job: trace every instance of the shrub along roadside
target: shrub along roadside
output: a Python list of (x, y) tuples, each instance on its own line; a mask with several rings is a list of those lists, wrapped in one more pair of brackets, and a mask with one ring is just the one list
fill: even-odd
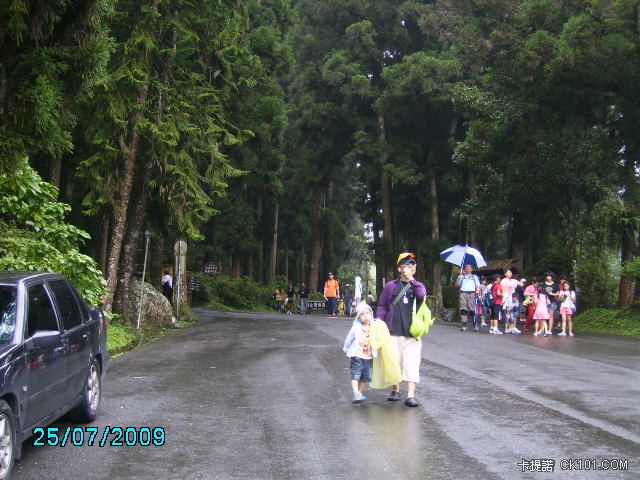
[(135, 327), (123, 322), (118, 318), (111, 321), (108, 328), (107, 341), (108, 350), (111, 358), (115, 358), (141, 345), (150, 343), (165, 335), (170, 333), (192, 325), (198, 322), (200, 317), (188, 307), (180, 306), (180, 319), (179, 323), (176, 327), (168, 328), (142, 328), (136, 332)]
[(638, 306), (633, 306), (627, 309), (621, 310), (597, 308), (586, 311), (576, 316), (574, 323), (574, 328), (577, 333), (600, 333), (622, 335), (627, 336), (640, 337), (640, 314)]
[(211, 308), (226, 311), (234, 311), (239, 310), (257, 312), (268, 312), (273, 310), (272, 295), (276, 287), (266, 286), (256, 282), (249, 278), (245, 277), (234, 279), (224, 275), (209, 276), (201, 273), (193, 274), (200, 279), (200, 290), (194, 294), (193, 300), (195, 305), (205, 308)]

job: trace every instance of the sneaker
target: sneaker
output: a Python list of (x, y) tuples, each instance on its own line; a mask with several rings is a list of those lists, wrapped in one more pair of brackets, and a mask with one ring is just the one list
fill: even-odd
[(538, 336), (541, 334), (539, 332), (535, 332), (534, 331), (533, 336)]
[(494, 334), (501, 335), (504, 333), (498, 329), (495, 329), (494, 332)]
[(547, 337), (551, 335), (552, 334), (550, 334), (547, 332), (546, 332), (542, 335), (545, 337)]
[(359, 403), (360, 403), (367, 399), (366, 398), (362, 393), (358, 392), (353, 392), (352, 399), (352, 403), (356, 404)]
[(388, 401), (396, 401), (400, 400), (401, 396), (400, 392), (396, 391), (392, 391), (389, 395), (388, 397)]
[(419, 404), (415, 399), (414, 397), (409, 397), (404, 402), (406, 406), (411, 407), (418, 407), (419, 405)]
[(487, 324), (483, 321), (481, 324), (481, 327), (485, 327), (489, 325)]
[(564, 332), (562, 332), (557, 335), (559, 336), (566, 336), (568, 335)]
[(479, 331), (479, 327), (477, 326), (475, 326), (474, 329), (474, 331), (478, 332)]
[(489, 333), (493, 335), (494, 333), (495, 335), (495, 332), (493, 328), (491, 328), (489, 332)]
[(554, 335), (553, 334), (553, 333), (550, 329), (548, 332), (547, 330), (547, 334), (550, 336)]
[(466, 331), (467, 329), (467, 328), (466, 324), (462, 324), (462, 326), (460, 330), (462, 331)]
[(514, 333), (519, 334), (522, 332), (516, 327), (514, 329)]
[(572, 337), (575, 335), (571, 332), (570, 334), (569, 332), (569, 336)]

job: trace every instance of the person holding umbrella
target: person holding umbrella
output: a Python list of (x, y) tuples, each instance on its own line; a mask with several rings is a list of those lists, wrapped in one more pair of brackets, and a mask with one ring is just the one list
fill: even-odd
[[(470, 264), (466, 264), (464, 270), (460, 268), (460, 273), (455, 284), (460, 290), (459, 303), (459, 309), (462, 323), (460, 331), (466, 331), (469, 311), (473, 315), (475, 311), (476, 300), (476, 296), (480, 294), (481, 285), (477, 275), (473, 274), (473, 266)], [(478, 331), (477, 324), (473, 330)]]

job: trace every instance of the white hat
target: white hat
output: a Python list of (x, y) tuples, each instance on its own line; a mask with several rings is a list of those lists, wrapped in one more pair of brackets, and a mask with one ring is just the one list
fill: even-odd
[(356, 307), (355, 311), (356, 313), (356, 318), (359, 318), (362, 313), (366, 310), (369, 310), (373, 317), (373, 313), (371, 307), (365, 302), (360, 302)]

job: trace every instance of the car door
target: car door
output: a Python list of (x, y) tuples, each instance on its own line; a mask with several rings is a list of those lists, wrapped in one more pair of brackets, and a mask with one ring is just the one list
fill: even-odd
[(70, 402), (80, 394), (84, 386), (87, 376), (91, 352), (88, 328), (83, 323), (83, 317), (80, 304), (76, 295), (66, 280), (60, 279), (46, 281), (55, 299), (62, 328), (62, 341), (67, 359), (67, 373), (68, 373), (65, 402)]
[(27, 411), (25, 417), (25, 425), (30, 426), (40, 421), (64, 405), (67, 370), (64, 344), (59, 336), (55, 344), (40, 345), (36, 338), (38, 333), (47, 332), (56, 332), (60, 335), (56, 312), (48, 291), (43, 283), (27, 286), (27, 305), (25, 333), (25, 350), (27, 365)]

